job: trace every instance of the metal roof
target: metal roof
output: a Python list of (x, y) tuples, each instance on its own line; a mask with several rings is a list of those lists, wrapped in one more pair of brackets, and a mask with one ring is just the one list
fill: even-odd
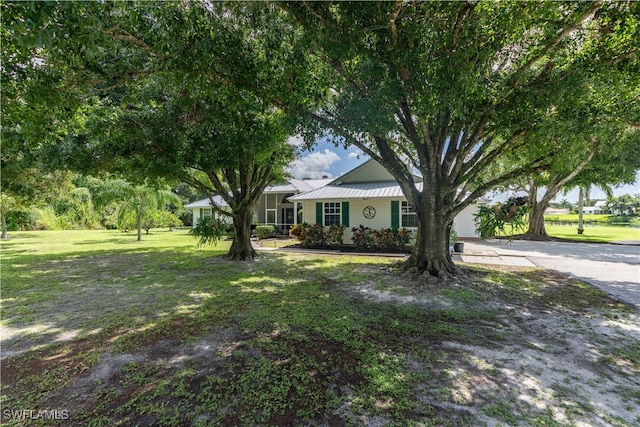
[[(212, 207), (210, 198), (205, 198), (185, 205), (182, 207), (187, 208), (208, 208)], [(213, 196), (213, 200), (217, 207), (227, 207), (228, 205), (221, 196), (217, 195)]]
[(333, 179), (318, 179), (308, 180), (290, 179), (287, 183), (283, 184), (274, 185), (270, 186), (265, 189), (264, 193), (297, 193), (309, 191), (316, 189), (330, 183)]
[[(289, 197), (290, 201), (316, 200), (325, 199), (343, 199), (366, 198), (405, 198), (398, 183), (394, 181), (387, 181), (385, 182), (375, 182), (333, 185), (329, 185), (314, 190)], [(422, 183), (417, 183), (416, 186), (420, 192), (422, 188)]]

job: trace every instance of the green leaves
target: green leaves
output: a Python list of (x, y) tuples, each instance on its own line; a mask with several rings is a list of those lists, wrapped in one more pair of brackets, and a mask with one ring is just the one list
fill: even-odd
[(198, 240), (197, 247), (208, 246), (216, 246), (222, 238), (226, 235), (228, 224), (219, 218), (210, 217), (206, 217), (199, 220), (197, 224), (188, 232)]

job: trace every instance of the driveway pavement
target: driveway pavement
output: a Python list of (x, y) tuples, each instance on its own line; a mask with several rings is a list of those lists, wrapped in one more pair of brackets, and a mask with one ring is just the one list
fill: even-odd
[(640, 309), (640, 246), (632, 245), (549, 242), (515, 241), (511, 243), (501, 240), (465, 242), (463, 261), (468, 262), (474, 262), (473, 256), (489, 258), (493, 257), (505, 264), (516, 265), (527, 265), (527, 262), (540, 267), (561, 272), (588, 282), (611, 295)]

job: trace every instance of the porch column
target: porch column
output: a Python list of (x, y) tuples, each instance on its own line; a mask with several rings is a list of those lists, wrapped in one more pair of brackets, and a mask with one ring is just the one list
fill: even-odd
[(294, 203), (294, 225), (297, 224), (298, 212), (297, 206), (297, 202), (295, 200)]

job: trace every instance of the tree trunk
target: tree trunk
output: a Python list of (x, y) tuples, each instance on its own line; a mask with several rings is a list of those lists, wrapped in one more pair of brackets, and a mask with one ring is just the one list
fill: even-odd
[(137, 213), (137, 241), (141, 241), (142, 233), (142, 211), (140, 208)]
[(252, 216), (253, 214), (251, 209), (242, 209), (232, 215), (235, 229), (236, 232), (230, 249), (228, 253), (229, 258), (233, 260), (252, 260), (256, 258), (256, 253), (251, 243), (251, 228)]
[(535, 200), (535, 196), (531, 196), (530, 201), (531, 211), (529, 215), (529, 226), (526, 235), (527, 239), (534, 240), (548, 240), (549, 238), (545, 228), (544, 215), (545, 210), (549, 207), (549, 203), (545, 201), (539, 202)]
[(8, 239), (8, 233), (7, 229), (6, 220), (4, 213), (4, 210), (0, 209), (1, 232), (1, 234), (0, 239)]
[(578, 213), (578, 228), (577, 230), (578, 234), (583, 234), (584, 230), (583, 223), (583, 218), (584, 196), (584, 190), (582, 186), (580, 186), (579, 189)]
[(418, 212), (419, 226), (415, 244), (412, 254), (407, 263), (408, 268), (416, 268), (420, 273), (427, 271), (430, 275), (438, 277), (445, 277), (455, 272), (455, 265), (452, 260), (449, 249), (449, 235), (453, 220), (442, 214), (443, 211), (434, 199), (431, 202), (425, 201), (420, 208), (416, 209)]

